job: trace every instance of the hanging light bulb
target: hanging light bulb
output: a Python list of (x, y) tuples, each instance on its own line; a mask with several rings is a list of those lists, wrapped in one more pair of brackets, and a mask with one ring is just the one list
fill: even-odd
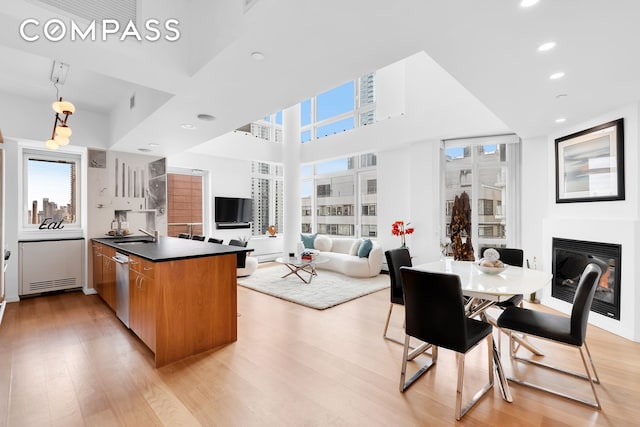
[(67, 137), (62, 137), (58, 135), (57, 134), (54, 138), (54, 142), (55, 142), (60, 146), (68, 145), (69, 143), (69, 138)]
[(75, 111), (75, 107), (72, 103), (67, 101), (63, 101), (61, 97), (60, 99), (52, 104), (52, 108), (56, 113), (61, 114), (67, 114), (72, 115)]
[(48, 149), (55, 150), (62, 146), (69, 144), (69, 139), (72, 133), (71, 129), (67, 125), (68, 118), (75, 112), (75, 107), (71, 102), (63, 101), (63, 97), (58, 97), (58, 84), (63, 84), (66, 76), (66, 71), (68, 68), (68, 64), (54, 62), (50, 79), (53, 83), (56, 90), (56, 101), (52, 103), (52, 108), (55, 113), (54, 125), (51, 137), (45, 144)]
[(65, 124), (66, 125), (61, 125), (56, 127), (55, 135), (68, 139), (71, 136), (72, 132), (71, 128), (69, 127)]
[(45, 144), (47, 148), (51, 150), (55, 150), (59, 148), (59, 144), (55, 141), (52, 139), (48, 140), (47, 140)]

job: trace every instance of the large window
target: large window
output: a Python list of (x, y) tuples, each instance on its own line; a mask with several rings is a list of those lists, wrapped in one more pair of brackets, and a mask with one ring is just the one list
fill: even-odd
[(283, 170), (282, 166), (278, 165), (261, 162), (252, 162), (252, 187), (253, 211), (252, 234), (256, 236), (265, 235), (270, 225), (275, 225), (279, 233), (284, 233), (283, 210), (284, 212)]
[[(357, 79), (350, 81), (311, 98), (305, 100), (300, 103), (301, 115), (301, 131), (300, 138), (302, 143), (339, 133), (361, 126), (373, 124), (376, 118), (375, 72), (371, 72)], [(261, 139), (269, 141), (282, 142), (282, 110), (255, 122), (238, 129), (244, 132), (248, 132)]]
[(322, 234), (338, 236), (377, 237), (377, 181), (375, 168), (376, 162), (376, 154), (366, 154), (359, 156), (339, 159), (303, 166), (301, 170), (302, 181), (301, 190), (302, 223), (300, 232), (307, 233), (316, 232)]
[[(23, 224), (26, 229), (37, 229), (41, 223), (49, 229), (53, 228), (60, 229), (67, 225), (79, 227), (80, 218), (79, 205), (79, 179), (78, 174), (80, 162), (80, 155), (74, 154), (45, 152), (34, 150), (24, 150), (24, 181), (23, 192), (24, 213)], [(60, 226), (50, 225), (51, 224), (60, 224)]]
[(445, 193), (443, 233), (448, 243), (450, 236), (451, 211), (455, 197), (466, 191), (471, 203), (472, 241), (476, 250), (481, 246), (520, 246), (519, 201), (518, 191), (519, 185), (519, 139), (514, 135), (474, 138), (446, 141), (444, 148)]

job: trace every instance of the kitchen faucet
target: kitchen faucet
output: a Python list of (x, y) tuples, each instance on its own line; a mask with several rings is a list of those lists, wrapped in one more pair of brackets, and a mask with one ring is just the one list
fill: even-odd
[(157, 243), (158, 241), (158, 232), (159, 231), (155, 230), (152, 232), (150, 232), (142, 228), (139, 228), (139, 231), (153, 238), (152, 242)]

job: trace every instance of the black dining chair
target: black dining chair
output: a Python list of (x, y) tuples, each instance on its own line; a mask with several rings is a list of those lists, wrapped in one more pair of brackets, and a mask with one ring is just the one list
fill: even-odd
[[(506, 264), (519, 267), (523, 267), (524, 263), (524, 254), (523, 249), (511, 248), (491, 247), (499, 253), (501, 261)], [(523, 307), (524, 296), (521, 293), (510, 297), (503, 301), (499, 301), (491, 306), (503, 310), (508, 307), (515, 306)], [(484, 257), (484, 252), (490, 247), (482, 247), (480, 250), (481, 257)], [(501, 335), (498, 333), (498, 347), (501, 351)], [(495, 319), (488, 316), (488, 320), (496, 327)], [(541, 355), (540, 351), (536, 351), (536, 354)], [(531, 346), (532, 351), (536, 349)]]
[(194, 240), (200, 241), (204, 241), (205, 240), (205, 236), (203, 235), (192, 235), (191, 239)]
[(186, 233), (179, 233), (178, 236), (178, 238), (189, 239), (190, 239), (190, 234)]
[[(492, 327), (489, 323), (466, 317), (460, 279), (458, 275), (442, 273), (425, 272), (406, 267), (400, 267), (403, 289), (406, 321), (405, 328), (406, 332), (400, 381), (400, 391), (403, 392), (424, 373), (436, 364), (438, 356), (438, 347), (442, 347), (456, 352), (458, 372), (455, 412), (456, 419), (460, 420), (473, 405), (494, 386), (493, 361), (493, 348)], [(489, 380), (462, 408), (462, 398), (465, 354), (486, 338), (487, 340), (488, 374)], [(405, 382), (407, 363), (411, 358), (409, 351), (409, 343), (411, 336), (432, 345), (431, 362), (424, 366)]]
[[(506, 264), (519, 267), (523, 267), (524, 263), (524, 254), (522, 249), (510, 248), (505, 248), (493, 247), (499, 253), (501, 261)], [(498, 302), (493, 306), (504, 309), (504, 308), (512, 306), (523, 306), (523, 295), (519, 294), (511, 297), (506, 300)], [(481, 257), (484, 257), (484, 251), (489, 247), (484, 247), (480, 249)]]
[(399, 248), (385, 251), (385, 255), (389, 271), (390, 283), (390, 304), (386, 320), (383, 334), (383, 338), (397, 343), (402, 344), (402, 342), (396, 339), (387, 336), (388, 328), (394, 305), (404, 305), (403, 291), (402, 289), (400, 267), (411, 267), (412, 263), (410, 254), (408, 248)]
[(208, 240), (209, 243), (216, 243), (221, 244), (223, 243), (223, 239), (219, 239), (211, 237)]
[[(516, 383), (572, 400), (600, 409), (601, 405), (597, 395), (595, 385), (600, 383), (586, 340), (587, 323), (594, 296), (602, 271), (598, 264), (592, 263), (587, 265), (580, 277), (574, 298), (570, 317), (517, 307), (508, 307), (497, 320), (498, 326), (509, 332), (510, 336), (510, 356), (514, 360), (539, 366), (589, 381), (595, 401), (590, 401), (528, 382), (514, 376), (507, 379)], [(513, 332), (519, 332), (561, 344), (578, 348), (587, 375), (559, 368), (533, 359), (515, 356), (521, 346), (516, 346), (512, 337)], [(586, 352), (590, 364), (586, 362), (583, 346)]]

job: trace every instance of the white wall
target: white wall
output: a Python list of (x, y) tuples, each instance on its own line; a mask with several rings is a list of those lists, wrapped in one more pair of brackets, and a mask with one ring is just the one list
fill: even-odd
[[(251, 198), (251, 162), (247, 160), (239, 160), (184, 153), (178, 155), (174, 155), (167, 158), (168, 168), (175, 168), (198, 169), (205, 171), (208, 179), (205, 200), (207, 207), (206, 213), (207, 217), (202, 219), (206, 223), (205, 230), (206, 236), (223, 239), (226, 243), (231, 239), (236, 239), (240, 237), (251, 237), (251, 229), (216, 229), (213, 217), (214, 208), (213, 204), (215, 196)], [(250, 242), (247, 247), (252, 247)]]
[[(618, 244), (622, 244), (621, 277), (621, 320), (617, 321), (595, 313), (590, 314), (590, 323), (627, 338), (640, 342), (640, 311), (636, 309), (640, 303), (640, 292), (637, 278), (640, 277), (640, 267), (637, 262), (638, 257), (640, 228), (639, 201), (639, 174), (637, 166), (640, 159), (640, 153), (638, 147), (639, 125), (639, 104), (634, 104), (607, 113), (575, 126), (563, 129), (549, 136), (546, 143), (546, 154), (544, 159), (540, 159), (540, 153), (529, 151), (538, 165), (546, 165), (545, 171), (535, 170), (539, 167), (535, 163), (527, 169), (528, 173), (526, 178), (530, 184), (537, 179), (546, 181), (548, 214), (543, 220), (540, 246), (545, 270), (551, 272), (551, 239), (555, 237)], [(625, 200), (605, 202), (563, 203), (555, 204), (555, 139), (617, 119), (624, 118), (625, 194)], [(543, 303), (566, 313), (570, 313), (570, 305), (550, 296), (550, 287), (544, 291)], [(529, 206), (543, 214), (536, 205), (539, 201), (527, 196), (524, 204), (525, 212)], [(527, 241), (535, 248), (535, 238), (532, 234)], [(538, 226), (539, 221), (529, 215), (529, 219)]]

